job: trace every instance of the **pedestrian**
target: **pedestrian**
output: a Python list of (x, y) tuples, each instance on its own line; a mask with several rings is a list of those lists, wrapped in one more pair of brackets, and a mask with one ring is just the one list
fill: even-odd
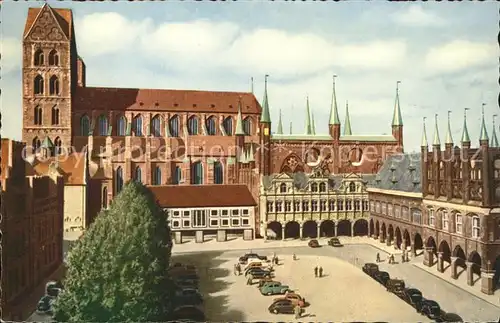
[(379, 263), (381, 259), (380, 258), (380, 253), (377, 253), (376, 256), (376, 262)]
[(237, 274), (237, 264), (235, 264), (233, 270), (235, 277)]
[(293, 259), (294, 261), (297, 260), (297, 257), (295, 253), (293, 255)]
[(320, 279), (323, 275), (323, 268), (320, 266), (318, 270), (319, 274)]
[(241, 276), (241, 265), (239, 263), (236, 265), (236, 269), (239, 277), (240, 274)]
[(401, 260), (403, 264), (405, 261), (405, 253), (403, 252), (401, 256), (401, 259), (403, 260)]
[(301, 309), (299, 305), (296, 305), (294, 309), (295, 315), (295, 319), (299, 319), (301, 316)]
[(317, 279), (318, 276), (318, 269), (317, 265), (314, 269), (314, 274)]
[(278, 265), (279, 261), (278, 257), (276, 255), (274, 259), (274, 264), (277, 265)]

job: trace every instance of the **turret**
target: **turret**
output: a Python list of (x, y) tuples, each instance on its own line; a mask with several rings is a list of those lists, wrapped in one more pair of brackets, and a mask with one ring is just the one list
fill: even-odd
[(352, 132), (350, 118), (348, 105), (348, 101), (346, 101), (346, 113), (345, 117), (344, 130), (343, 134), (344, 136), (348, 136), (352, 135)]
[(446, 194), (447, 200), (451, 200), (453, 197), (453, 183), (449, 179), (453, 178), (453, 166), (454, 158), (453, 145), (453, 141), (451, 127), (451, 112), (453, 111), (448, 111), (447, 120), (448, 121), (446, 137), (445, 142), (445, 158), (444, 162), (446, 166), (445, 165), (444, 177), (443, 179), (446, 186)]
[(445, 147), (447, 152), (449, 152), (452, 150), (453, 146), (453, 141), (451, 127), (451, 119), (450, 121), (451, 113), (453, 111), (448, 111), (448, 121), (446, 137), (445, 142)]
[(242, 112), (241, 114), (242, 106), (241, 98), (240, 96), (238, 103), (238, 114), (237, 114), (235, 131), (236, 143), (237, 147), (243, 147), (244, 144), (245, 134), (243, 127)]
[(481, 114), (482, 120), (481, 119), (480, 137), (479, 142), (480, 140), (480, 146), (483, 147), (488, 148), (489, 146), (489, 138), (486, 127), (485, 122), (484, 113), (484, 109), (485, 103), (483, 103), (482, 106), (482, 110)]
[(465, 108), (464, 111), (464, 116), (463, 129), (461, 139), (462, 148), (466, 148), (466, 149), (470, 148), (470, 139), (468, 131), (467, 122), (467, 114), (466, 114), (469, 109), (470, 108)]
[(334, 74), (333, 79), (333, 88), (331, 105), (329, 121), (329, 132), (333, 139), (337, 141), (339, 140), (340, 136), (340, 128), (341, 126), (338, 111), (336, 94), (335, 83), (335, 78), (338, 76)]
[(280, 108), (279, 114), (279, 118), (278, 123), (277, 130), (276, 134), (282, 135), (283, 133), (282, 117), (282, 113)]
[(470, 108), (464, 108), (464, 115), (463, 130), (461, 140), (462, 148), (461, 152), (462, 168), (462, 182), (464, 195), (463, 196), (463, 203), (465, 204), (469, 201), (470, 197), (470, 166), (469, 159), (470, 139), (467, 126), (467, 111)]
[(493, 188), (493, 184), (491, 181), (491, 171), (489, 147), (489, 139), (486, 127), (484, 113), (484, 109), (485, 103), (482, 104), (481, 119), (480, 141), (480, 145), (482, 152), (482, 167), (481, 171), (482, 187), (483, 192), (482, 197), (482, 203), (484, 207), (490, 207), (491, 205)]
[(494, 114), (492, 118), (493, 118), (493, 124), (491, 140), (490, 147), (494, 148), (498, 148), (499, 145), (498, 140), (496, 133), (496, 124), (495, 120), (497, 116), (497, 114)]
[(440, 189), (441, 181), (440, 183), (441, 166), (442, 168), (441, 161), (441, 145), (439, 133), (438, 120), (438, 114), (435, 114), (435, 125), (433, 145), (433, 158), (432, 160), (434, 167), (432, 167), (433, 171), (434, 192), (434, 196), (436, 199), (440, 197)]
[(262, 103), (262, 113), (259, 126), (260, 137), (259, 162), (259, 169), (262, 175), (266, 176), (270, 175), (271, 171), (271, 156), (270, 152), (271, 148), (270, 143), (271, 139), (271, 135), (270, 131), (271, 127), (271, 123), (270, 112), (267, 87), (267, 80), (270, 75), (265, 74), (265, 80), (264, 97)]
[(305, 129), (305, 134), (307, 135), (311, 135), (312, 133), (312, 128), (310, 110), (309, 102), (309, 98), (307, 95), (306, 102), (306, 110)]
[(421, 163), (422, 167), (421, 176), (422, 190), (422, 194), (424, 197), (427, 195), (428, 185), (428, 166), (429, 168), (428, 161), (428, 143), (426, 131), (426, 125), (425, 123), (426, 117), (423, 117), (423, 128), (421, 144)]
[(402, 82), (397, 80), (396, 89), (395, 105), (394, 108), (392, 122), (392, 133), (393, 137), (397, 140), (398, 146), (403, 147), (403, 123), (400, 105), (399, 94), (399, 84)]

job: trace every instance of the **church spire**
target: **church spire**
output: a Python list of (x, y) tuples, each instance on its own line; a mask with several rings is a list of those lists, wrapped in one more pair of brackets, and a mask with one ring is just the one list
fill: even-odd
[(392, 126), (403, 126), (402, 116), (401, 112), (399, 96), (399, 85), (401, 82), (402, 81), (397, 81), (396, 89), (396, 93), (395, 104), (393, 113)]
[(439, 133), (438, 120), (438, 114), (435, 114), (435, 130), (434, 135), (433, 146), (439, 146), (441, 145)]
[(484, 112), (484, 106), (487, 104), (483, 103), (482, 106), (482, 117), (480, 135), (480, 141), (489, 141), (488, 135), (485, 123)]
[(496, 129), (495, 120), (497, 116), (495, 113), (493, 116), (493, 127), (492, 131), (491, 142), (490, 146), (496, 148), (499, 146), (498, 139), (496, 133)]
[(348, 105), (348, 101), (346, 101), (346, 113), (345, 117), (344, 130), (343, 134), (344, 136), (348, 136), (352, 135), (352, 132), (350, 118)]
[(307, 95), (306, 102), (306, 122), (305, 131), (307, 135), (311, 135), (312, 134), (312, 130), (311, 119), (309, 102), (309, 98)]
[(238, 112), (236, 121), (235, 134), (236, 135), (245, 135), (245, 133), (243, 127), (243, 123), (241, 109), (242, 104), (241, 103), (241, 96), (240, 96), (238, 104)]
[(265, 77), (265, 83), (264, 96), (262, 104), (262, 112), (260, 122), (263, 123), (271, 123), (270, 113), (269, 108), (268, 94), (267, 87), (267, 80), (269, 76), (269, 75), (266, 74)]
[(448, 124), (446, 137), (445, 144), (453, 144), (452, 134), (451, 129), (451, 123), (450, 118), (452, 110), (451, 112), (449, 109), (448, 114)]
[(311, 112), (312, 124), (311, 131), (312, 129), (312, 135), (316, 135), (315, 123), (314, 112)]
[(280, 108), (279, 115), (279, 119), (277, 129), (277, 134), (282, 135), (283, 133), (282, 117), (282, 113)]
[(426, 125), (425, 120), (426, 122), (426, 117), (423, 117), (423, 130), (421, 143), (421, 147), (428, 147), (428, 141), (426, 131)]
[(335, 79), (338, 75), (333, 75), (333, 88), (331, 105), (329, 123), (331, 125), (340, 125), (340, 120), (338, 112), (337, 102), (336, 93), (335, 83)]
[(463, 130), (461, 140), (462, 143), (470, 143), (470, 139), (467, 126), (467, 110), (469, 110), (469, 108), (465, 108), (464, 111), (464, 115)]

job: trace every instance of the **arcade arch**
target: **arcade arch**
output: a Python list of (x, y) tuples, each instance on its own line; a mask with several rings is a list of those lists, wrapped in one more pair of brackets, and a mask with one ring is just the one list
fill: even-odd
[(307, 238), (317, 238), (317, 223), (314, 221), (311, 220), (304, 222), (302, 228), (302, 237)]
[(349, 220), (342, 220), (338, 222), (337, 227), (337, 236), (351, 236), (351, 224)]
[(367, 220), (363, 219), (358, 219), (354, 222), (353, 227), (353, 235), (356, 236), (367, 236), (368, 234), (368, 224)]
[(269, 223), (268, 222), (267, 229), (268, 231), (272, 231), (272, 234), (266, 233), (266, 235), (276, 239), (283, 239), (282, 234), (282, 232), (283, 228), (281, 223), (277, 221), (273, 221)]
[(320, 227), (320, 235), (323, 237), (331, 237), (335, 236), (335, 223), (331, 220), (325, 220), (321, 222)]
[(298, 222), (294, 221), (289, 221), (291, 222), (286, 223), (284, 233), (284, 239), (289, 238), (296, 238), (294, 239), (300, 238), (300, 226)]

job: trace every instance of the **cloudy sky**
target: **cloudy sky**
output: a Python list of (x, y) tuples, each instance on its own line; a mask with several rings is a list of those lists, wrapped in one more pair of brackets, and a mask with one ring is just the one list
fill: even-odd
[[(294, 133), (304, 133), (305, 104), (307, 94), (315, 115), (317, 133), (326, 133), (331, 95), (332, 74), (337, 74), (337, 93), (342, 122), (345, 114), (345, 101), (349, 101), (353, 134), (377, 134), (390, 133), (396, 81), (401, 80), (400, 93), (405, 129), (405, 150), (417, 150), (420, 143), (423, 116), (428, 116), (428, 137), (433, 137), (434, 113), (440, 113), (440, 134), (444, 141), (447, 111), (452, 110), (453, 138), (459, 141), (464, 108), (469, 108), (469, 129), (474, 146), (478, 138), (482, 102), (486, 103), (488, 133), (492, 131), (492, 115), (498, 112), (498, 4), (494, 2), (400, 3), (351, 1), (342, 3), (245, 1), (220, 3), (187, 1), (166, 3), (152, 2), (54, 2), (52, 6), (73, 8), (78, 49), (87, 66), (87, 85), (91, 86), (250, 91), (253, 76), (256, 98), (262, 99), (264, 74), (269, 74), (269, 93), (274, 130), (281, 108), (286, 131), (292, 121)], [(37, 2), (4, 2), (2, 13), (2, 136), (20, 139), (22, 123), (21, 92), (21, 39), (28, 8)]]

